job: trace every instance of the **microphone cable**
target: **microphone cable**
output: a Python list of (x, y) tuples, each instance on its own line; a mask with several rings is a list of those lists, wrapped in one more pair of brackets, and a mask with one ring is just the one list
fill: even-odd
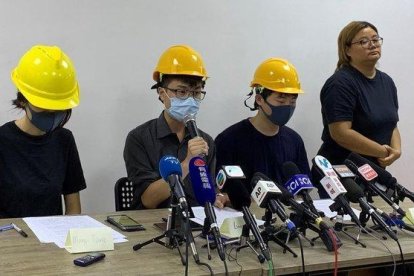
[(189, 233), (191, 230), (189, 220), (189, 213), (187, 208), (185, 211), (186, 217), (185, 221), (186, 225), (186, 239), (185, 256), (185, 276), (189, 275), (188, 274), (188, 269), (189, 251), (190, 240)]
[(402, 270), (403, 268), (403, 275), (408, 275), (407, 273), (407, 269), (404, 258), (401, 246), (398, 240), (396, 241), (399, 248), (401, 260), (401, 263), (403, 267)]
[(299, 234), (297, 234), (297, 239), (299, 244), (301, 255), (302, 272), (302, 275), (305, 276), (306, 274), (305, 268), (304, 255), (303, 247), (301, 239)]
[[(191, 229), (189, 217), (189, 213), (188, 208), (186, 211), (185, 209), (186, 218), (185, 222), (187, 226), (186, 229), (187, 227), (186, 236), (187, 234), (186, 241), (186, 264), (185, 275), (187, 276), (188, 274), (188, 250), (190, 243), (190, 235), (192, 235), (191, 231), (193, 231)], [(215, 276), (214, 275), (212, 268), (206, 263), (202, 262), (199, 260), (195, 262), (197, 263), (196, 264), (200, 266), (206, 266), (209, 271), (211, 276)], [(228, 275), (227, 268), (226, 264), (225, 266), (226, 270), (226, 274), (224, 275)]]
[(330, 237), (333, 243), (334, 253), (334, 274), (332, 275), (337, 276), (338, 270), (338, 250), (337, 243), (335, 238), (335, 234), (333, 233), (333, 229), (329, 228), (331, 229), (328, 229), (328, 234)]
[[(405, 262), (404, 256), (402, 251), (401, 244), (400, 245), (399, 240), (395, 240), (396, 244), (397, 243), (399, 250), (401, 260), (401, 264), (403, 268), (404, 274), (402, 275), (408, 275), (407, 272), (407, 268)], [(401, 230), (404, 228), (400, 228), (398, 224), (391, 218), (390, 223), (391, 224), (392, 222), (393, 226), (394, 226), (401, 229)], [(374, 221), (373, 219), (374, 225), (379, 225)]]
[(375, 236), (375, 235), (368, 231), (366, 231), (366, 234), (370, 235), (372, 237), (381, 243), (387, 250), (390, 254), (392, 258), (393, 264), (393, 271), (391, 276), (395, 276), (396, 270), (397, 265), (396, 262), (395, 258), (393, 254), (387, 245), (379, 238)]

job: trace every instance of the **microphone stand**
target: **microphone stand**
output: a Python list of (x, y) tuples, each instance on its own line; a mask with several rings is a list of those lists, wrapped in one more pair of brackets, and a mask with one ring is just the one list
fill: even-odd
[[(265, 212), (264, 218), (265, 222), (265, 225), (264, 223), (265, 229), (259, 234), (261, 234), (265, 243), (267, 244), (270, 239), (283, 248), (283, 253), (286, 253), (286, 251), (289, 251), (295, 258), (299, 256), (286, 244), (289, 242), (291, 236), (291, 232), (289, 231), (287, 235), (285, 243), (280, 240), (277, 236), (280, 233), (286, 228), (284, 227), (279, 228), (281, 229), (275, 229), (277, 228), (272, 225), (272, 213), (270, 209), (266, 207)], [(292, 237), (293, 239), (297, 237), (297, 235), (293, 235)]]
[[(344, 215), (347, 214), (345, 209), (341, 206), (335, 202), (333, 204), (329, 206), (330, 210), (333, 212), (337, 212), (337, 216), (330, 218), (331, 221), (335, 219), (334, 230), (338, 232), (339, 231), (344, 234), (348, 237), (354, 240), (355, 244), (359, 244), (364, 248), (366, 248), (366, 245), (360, 241), (359, 242), (360, 235), (364, 228), (359, 227), (357, 224), (353, 223), (344, 223)], [(346, 232), (347, 228), (348, 227), (354, 227), (358, 228), (358, 232), (357, 237), (355, 237), (350, 234)]]
[[(187, 212), (185, 217), (183, 214), (186, 210), (181, 209), (177, 198), (173, 194), (170, 206), (172, 210), (167, 223), (167, 228), (162, 234), (142, 243), (138, 243), (133, 246), (133, 250), (136, 251), (140, 249), (145, 246), (154, 242), (166, 247), (166, 248), (173, 249), (177, 248), (183, 265), (186, 265), (186, 262), (182, 253), (181, 254), (180, 246), (183, 242), (187, 240), (186, 235), (187, 234), (189, 239), (194, 239), (192, 235), (191, 227), (187, 227)], [(196, 261), (199, 261), (197, 253), (195, 255), (193, 251), (193, 256)], [(165, 237), (165, 241), (161, 240)]]
[(203, 235), (206, 239), (206, 244), (208, 256), (209, 261), (210, 260), (212, 259), (211, 254), (210, 242), (209, 242), (210, 224), (211, 224), (207, 216), (206, 216), (204, 220), (204, 223), (202, 233), (202, 237)]
[(242, 228), (242, 233), (240, 239), (239, 245), (236, 249), (237, 252), (244, 248), (249, 247), (256, 255), (257, 256), (260, 263), (264, 263), (265, 262), (265, 258), (262, 254), (255, 250), (249, 239), (250, 228), (249, 227), (247, 224), (244, 224)]

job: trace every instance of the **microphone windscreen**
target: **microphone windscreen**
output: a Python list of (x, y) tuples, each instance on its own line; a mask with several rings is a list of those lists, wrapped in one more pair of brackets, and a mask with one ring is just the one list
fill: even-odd
[(194, 194), (196, 199), (199, 204), (204, 206), (206, 202), (214, 203), (216, 199), (216, 195), (215, 191), (213, 187), (213, 183), (211, 180), (210, 174), (208, 169), (206, 163), (203, 158), (199, 157), (195, 157), (190, 160), (189, 165), (189, 173), (191, 181)]
[(230, 201), (234, 209), (238, 210), (242, 210), (242, 206), (250, 207), (251, 201), (251, 197), (243, 183), (240, 179), (229, 179), (227, 183), (226, 184), (226, 191), (228, 195)]
[(161, 158), (159, 162), (159, 171), (162, 177), (165, 181), (168, 181), (168, 177), (171, 175), (176, 174), (180, 176), (182, 176), (182, 170), (181, 165), (179, 161), (176, 157), (167, 155)]
[(261, 180), (268, 181), (272, 181), (271, 179), (264, 174), (260, 172), (256, 172), (252, 177), (250, 183), (252, 189), (254, 189), (259, 181)]
[(349, 178), (346, 178), (342, 180), (342, 183), (345, 188), (347, 191), (346, 196), (348, 200), (354, 203), (358, 203), (359, 202), (358, 199), (365, 196), (363, 190), (353, 179)]
[(299, 169), (296, 164), (290, 161), (283, 163), (282, 169), (284, 178), (284, 182), (286, 182), (292, 178), (293, 176), (301, 174), (301, 173)]
[(375, 170), (378, 175), (378, 181), (389, 188), (393, 188), (397, 182), (397, 180), (387, 171), (370, 160), (367, 159), (355, 153), (351, 152), (348, 156), (347, 159), (351, 161), (359, 167), (364, 166), (362, 165), (368, 164)]

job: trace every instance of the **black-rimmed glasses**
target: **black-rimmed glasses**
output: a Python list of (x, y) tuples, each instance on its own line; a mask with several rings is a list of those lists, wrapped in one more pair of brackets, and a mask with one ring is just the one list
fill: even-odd
[(168, 90), (169, 90), (174, 93), (177, 98), (184, 100), (190, 97), (191, 96), (196, 100), (200, 101), (204, 99), (206, 94), (206, 91), (198, 90), (180, 89), (174, 89), (166, 87), (161, 87)]
[(358, 44), (359, 43), (362, 47), (366, 49), (370, 48), (371, 44), (372, 44), (376, 47), (380, 47), (383, 43), (383, 38), (381, 37), (377, 37), (372, 39), (364, 38), (358, 41), (350, 43), (352, 44), (350, 45), (354, 44)]

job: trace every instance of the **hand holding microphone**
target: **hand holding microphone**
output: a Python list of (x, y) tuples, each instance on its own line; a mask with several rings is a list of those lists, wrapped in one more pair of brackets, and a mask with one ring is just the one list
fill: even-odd
[(207, 142), (200, 136), (196, 123), (194, 114), (187, 114), (184, 118), (184, 123), (189, 133), (191, 138), (188, 143), (188, 151), (187, 156), (188, 160), (192, 158), (192, 157), (199, 156), (203, 157), (207, 155), (208, 155), (208, 150), (209, 148)]

